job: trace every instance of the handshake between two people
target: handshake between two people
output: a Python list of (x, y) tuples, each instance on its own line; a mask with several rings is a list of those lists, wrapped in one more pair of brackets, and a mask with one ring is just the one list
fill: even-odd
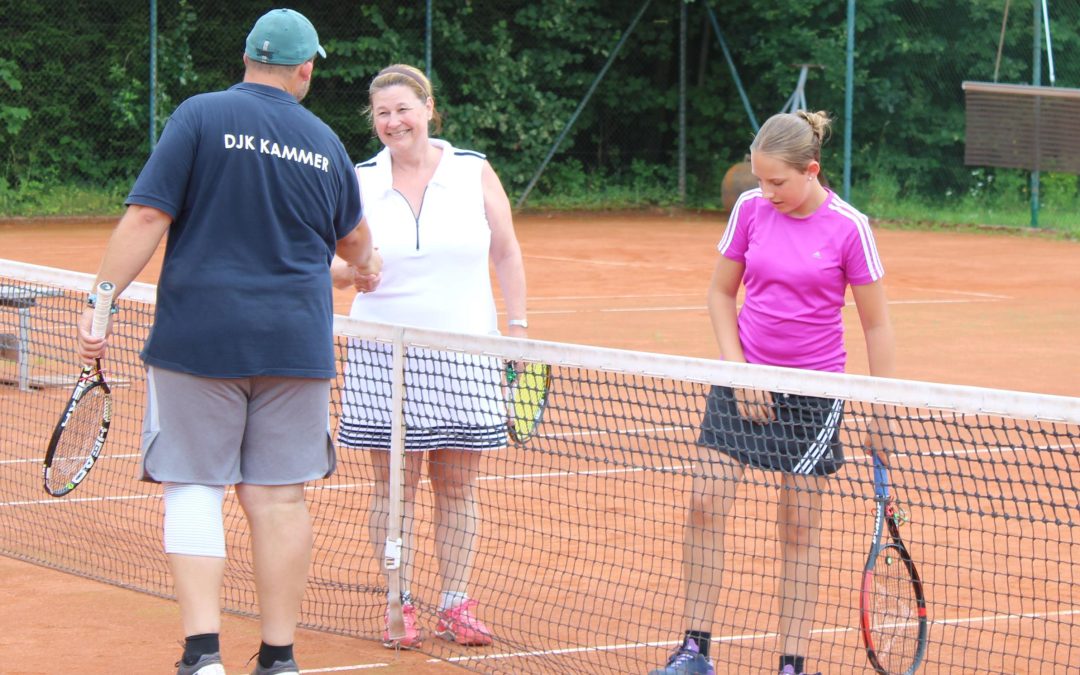
[(365, 265), (357, 266), (347, 262), (340, 258), (335, 258), (331, 266), (331, 274), (334, 288), (344, 288), (351, 286), (360, 293), (368, 293), (374, 291), (381, 281), (382, 258), (377, 248), (374, 248)]

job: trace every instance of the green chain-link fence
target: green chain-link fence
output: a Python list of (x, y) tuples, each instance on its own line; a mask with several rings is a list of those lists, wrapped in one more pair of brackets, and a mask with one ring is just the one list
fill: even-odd
[[(514, 200), (532, 206), (612, 206), (677, 205), (719, 208), (724, 173), (742, 159), (755, 128), (795, 93), (801, 64), (811, 64), (802, 92), (810, 108), (828, 110), (838, 119), (825, 158), (826, 171), (838, 191), (847, 161), (851, 200), (872, 215), (922, 219), (944, 211), (953, 219), (990, 223), (1025, 222), (1033, 182), (1027, 170), (964, 166), (964, 98), (960, 83), (966, 80), (1048, 84), (1052, 62), (1055, 87), (1080, 87), (1080, 2), (1047, 0), (1044, 23), (1042, 0), (789, 0), (771, 2), (683, 0), (430, 0), (336, 3), (299, 0), (291, 5), (314, 22), (330, 57), (317, 65), (315, 85), (307, 104), (336, 130), (357, 162), (378, 150), (364, 112), (367, 82), (382, 66), (401, 61), (430, 69), (446, 124), (442, 134), (457, 145), (486, 152)], [(221, 3), (202, 0), (0, 0), (0, 212), (30, 211), (41, 194), (64, 188), (112, 189), (121, 198), (173, 107), (188, 95), (227, 87), (242, 77), (242, 43), (253, 21), (271, 6), (249, 0)], [(1039, 176), (1043, 225), (1052, 227), (1080, 211), (1076, 175), (1044, 173)], [(852, 76), (848, 85), (848, 11), (854, 9)]]

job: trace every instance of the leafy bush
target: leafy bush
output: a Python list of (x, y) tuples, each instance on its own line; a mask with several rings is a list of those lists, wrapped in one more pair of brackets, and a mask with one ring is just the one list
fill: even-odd
[[(977, 203), (984, 209), (1017, 209), (1030, 197), (1025, 173), (964, 166), (963, 79), (991, 79), (1002, 16), (1001, 0), (859, 0), (852, 117), (845, 120), (846, 7), (835, 0), (778, 0), (774, 2), (652, 2), (634, 25), (645, 0), (473, 0), (432, 4), (431, 67), (437, 103), (446, 118), (444, 137), (457, 145), (486, 153), (515, 202), (550, 154), (550, 164), (528, 199), (614, 206), (676, 204), (680, 124), (685, 131), (687, 207), (716, 206), (724, 172), (746, 153), (753, 131), (740, 97), (744, 92), (759, 123), (782, 107), (795, 88), (801, 62), (814, 64), (804, 91), (810, 108), (829, 110), (836, 119), (833, 136), (824, 149), (825, 170), (838, 188), (843, 167), (843, 136), (850, 130), (852, 189), (870, 190), (870, 201), (938, 208)], [(173, 106), (195, 93), (226, 88), (240, 79), (245, 34), (267, 5), (254, 0), (158, 2), (155, 99), (150, 100), (150, 44), (148, 4), (139, 0), (25, 0), (6, 5), (0, 29), (0, 140), (0, 186), (5, 204), (33, 204), (32, 193), (62, 182), (76, 187), (130, 185)], [(379, 149), (365, 114), (369, 79), (381, 68), (397, 61), (425, 67), (425, 4), (380, 0), (364, 3), (314, 3), (302, 8), (317, 27), (330, 58), (318, 61), (311, 95), (304, 103), (333, 127), (358, 162)], [(1002, 46), (1001, 82), (1030, 81), (1032, 12), (1012, 12)], [(1080, 49), (1080, 5), (1059, 2), (1052, 10), (1055, 52), (1067, 55)], [(1075, 176), (1044, 176), (1042, 194), (1047, 208), (1064, 211), (1077, 205)], [(744, 88), (740, 91), (720, 51), (706, 8), (710, 7), (724, 32)], [(1080, 59), (1058, 59), (1057, 86), (1080, 87)], [(680, 12), (686, 9), (685, 115), (680, 115)]]

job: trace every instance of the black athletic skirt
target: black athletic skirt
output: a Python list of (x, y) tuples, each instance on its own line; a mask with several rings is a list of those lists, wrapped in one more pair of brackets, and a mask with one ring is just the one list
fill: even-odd
[(738, 413), (733, 388), (713, 386), (707, 398), (707, 405), (698, 440), (700, 444), (714, 449), (750, 466), (796, 474), (825, 475), (835, 473), (843, 464), (843, 449), (838, 435), (844, 412), (843, 400), (773, 393), (774, 420), (766, 424), (758, 424), (742, 418)]

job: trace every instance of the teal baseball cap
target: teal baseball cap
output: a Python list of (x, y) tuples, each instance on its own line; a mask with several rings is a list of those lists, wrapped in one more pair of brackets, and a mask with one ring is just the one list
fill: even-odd
[(309, 20), (300, 13), (290, 9), (275, 9), (263, 15), (255, 24), (246, 40), (246, 53), (249, 58), (262, 63), (276, 65), (295, 65), (304, 63), (312, 58), (316, 53), (325, 59), (327, 53), (319, 43), (317, 32)]

